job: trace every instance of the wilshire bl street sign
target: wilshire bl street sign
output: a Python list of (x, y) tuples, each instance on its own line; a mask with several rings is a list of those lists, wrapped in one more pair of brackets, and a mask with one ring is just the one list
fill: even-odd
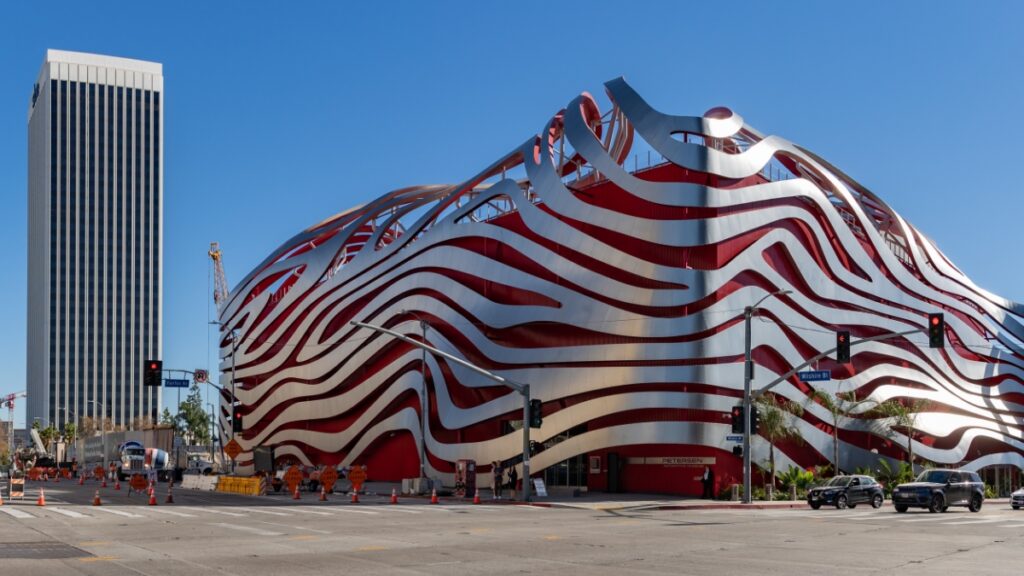
[(801, 382), (823, 381), (827, 381), (831, 380), (831, 372), (828, 370), (819, 370), (815, 371), (804, 371), (796, 373)]

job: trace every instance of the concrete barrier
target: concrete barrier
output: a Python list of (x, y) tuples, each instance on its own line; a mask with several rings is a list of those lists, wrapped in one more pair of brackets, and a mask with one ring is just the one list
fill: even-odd
[(219, 476), (185, 475), (179, 488), (185, 489), (209, 491), (213, 491), (217, 489), (218, 481)]

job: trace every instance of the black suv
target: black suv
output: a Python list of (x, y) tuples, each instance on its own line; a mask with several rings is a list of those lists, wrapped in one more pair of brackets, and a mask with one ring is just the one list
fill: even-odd
[(884, 498), (882, 487), (872, 478), (868, 476), (856, 475), (858, 476), (836, 476), (824, 484), (808, 491), (808, 504), (814, 509), (819, 509), (823, 504), (834, 505), (837, 509), (853, 508), (860, 503), (870, 503), (874, 508), (878, 508), (882, 505)]
[(927, 508), (931, 512), (945, 512), (949, 506), (967, 506), (971, 512), (980, 512), (984, 498), (984, 485), (977, 473), (963, 470), (932, 469), (922, 472), (914, 482), (899, 485), (893, 490), (892, 498), (896, 512), (905, 513), (909, 507)]

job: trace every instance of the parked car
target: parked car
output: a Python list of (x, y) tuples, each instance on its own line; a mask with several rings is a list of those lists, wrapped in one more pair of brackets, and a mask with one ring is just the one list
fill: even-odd
[(1024, 488), (1020, 488), (1012, 493), (1010, 499), (1011, 505), (1014, 510), (1017, 510), (1024, 506)]
[(852, 476), (838, 476), (831, 479), (824, 484), (808, 491), (808, 503), (814, 509), (819, 509), (823, 504), (834, 505), (837, 509), (854, 508), (861, 503), (870, 503), (873, 508), (880, 508), (884, 500), (883, 487), (871, 476), (855, 475)]
[(984, 485), (977, 473), (971, 471), (946, 469), (933, 469), (922, 472), (914, 482), (899, 485), (893, 490), (892, 497), (896, 511), (900, 513), (906, 512), (909, 507), (926, 508), (933, 513), (946, 511), (949, 506), (967, 506), (971, 512), (980, 512), (984, 499)]

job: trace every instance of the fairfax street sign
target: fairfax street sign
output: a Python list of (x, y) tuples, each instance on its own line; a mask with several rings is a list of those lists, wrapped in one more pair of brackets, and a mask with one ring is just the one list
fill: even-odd
[(185, 379), (164, 379), (164, 386), (170, 388), (189, 388), (189, 380)]
[(827, 381), (831, 380), (831, 372), (828, 370), (819, 370), (815, 371), (805, 371), (796, 373), (801, 382), (823, 381)]

